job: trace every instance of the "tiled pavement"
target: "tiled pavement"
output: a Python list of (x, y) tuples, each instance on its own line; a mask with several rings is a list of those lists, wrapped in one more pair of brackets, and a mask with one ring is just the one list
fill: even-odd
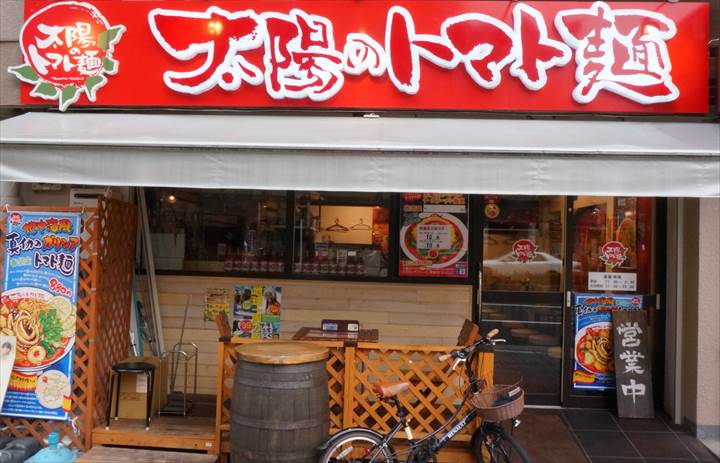
[(620, 419), (610, 411), (596, 410), (564, 409), (559, 412), (578, 443), (587, 460), (593, 463), (657, 463), (720, 462), (703, 444), (671, 423), (667, 417), (661, 415), (653, 419), (642, 420), (636, 419)]

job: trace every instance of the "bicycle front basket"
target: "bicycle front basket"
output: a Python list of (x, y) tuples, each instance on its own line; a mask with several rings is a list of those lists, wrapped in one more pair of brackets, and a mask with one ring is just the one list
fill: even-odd
[(477, 414), (482, 420), (498, 422), (510, 419), (520, 415), (524, 408), (524, 390), (516, 383), (511, 385), (494, 385), (474, 394), (471, 399), (472, 404), (475, 409)]

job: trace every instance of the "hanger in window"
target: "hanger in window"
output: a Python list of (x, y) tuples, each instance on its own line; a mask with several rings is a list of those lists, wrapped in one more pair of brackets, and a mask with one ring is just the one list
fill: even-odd
[(335, 218), (335, 222), (334, 224), (324, 229), (327, 231), (344, 232), (348, 232), (349, 230), (348, 228), (340, 224), (338, 218)]
[(372, 229), (369, 225), (365, 224), (364, 223), (362, 218), (360, 218), (358, 223), (350, 227), (351, 230), (363, 230), (367, 231)]

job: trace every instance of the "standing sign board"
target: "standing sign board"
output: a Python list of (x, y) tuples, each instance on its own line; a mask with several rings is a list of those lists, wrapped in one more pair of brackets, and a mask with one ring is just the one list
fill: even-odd
[(386, 0), (277, 0), (129, 0), (75, 1), (25, 0), (25, 23), (19, 38), (23, 59), (8, 70), (23, 82), (22, 104), (55, 104), (63, 111), (71, 105), (149, 107), (276, 107), (490, 111), (524, 111), (646, 113), (708, 113), (709, 7), (707, 2), (472, 1), (408, 0), (400, 3)]
[(15, 361), (1, 415), (28, 418), (67, 420), (71, 404), (78, 281), (78, 275), (81, 241), (81, 218), (79, 213), (8, 212), (0, 312), (0, 329), (16, 337)]
[(654, 418), (653, 396), (651, 372), (651, 359), (649, 355), (647, 318), (645, 311), (621, 311), (613, 313), (614, 346), (616, 373), (618, 416), (622, 418)]
[(574, 363), (572, 383), (574, 389), (585, 390), (607, 391), (615, 389), (615, 363), (613, 353), (613, 331), (612, 327), (613, 313), (620, 311), (639, 311), (642, 307), (642, 296), (628, 295), (596, 294), (576, 294), (573, 310), (574, 316)]

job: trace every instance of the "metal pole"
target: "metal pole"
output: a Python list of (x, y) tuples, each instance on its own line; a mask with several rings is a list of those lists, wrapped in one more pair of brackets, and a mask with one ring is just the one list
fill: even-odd
[(165, 351), (160, 311), (160, 307), (158, 295), (153, 254), (152, 249), (150, 229), (144, 188), (140, 187), (138, 190), (138, 201), (142, 231), (141, 235), (145, 254), (145, 262), (148, 281), (148, 292), (150, 296), (151, 310), (154, 333), (156, 341), (153, 351), (154, 355), (159, 356)]

